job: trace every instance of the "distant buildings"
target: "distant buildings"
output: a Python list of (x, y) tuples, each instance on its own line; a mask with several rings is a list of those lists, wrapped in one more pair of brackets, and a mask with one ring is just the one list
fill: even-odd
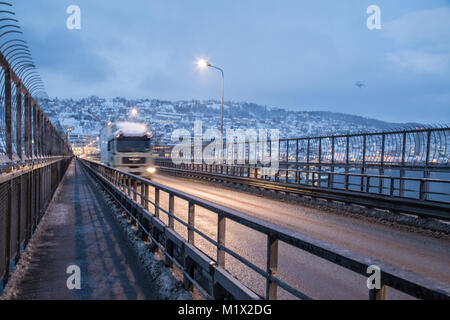
[[(111, 121), (128, 120), (131, 108), (137, 108), (139, 112), (137, 120), (148, 123), (152, 129), (158, 144), (166, 144), (171, 142), (172, 132), (177, 129), (185, 129), (192, 132), (194, 120), (203, 120), (203, 130), (220, 127), (220, 103), (214, 100), (202, 101), (193, 100), (187, 101), (164, 101), (156, 99), (130, 99), (122, 98), (106, 99), (93, 96), (85, 99), (57, 99), (41, 101), (42, 108), (62, 132), (66, 132), (69, 128), (73, 128), (70, 137), (71, 143), (76, 147), (83, 147), (96, 140), (102, 127)], [(392, 124), (380, 121), (349, 115), (327, 112), (288, 111), (283, 109), (267, 107), (245, 102), (226, 102), (224, 116), (224, 128), (241, 129), (248, 129), (279, 129), (281, 138), (290, 138), (307, 136), (330, 135), (341, 133), (386, 129), (390, 127), (400, 127), (402, 124)]]

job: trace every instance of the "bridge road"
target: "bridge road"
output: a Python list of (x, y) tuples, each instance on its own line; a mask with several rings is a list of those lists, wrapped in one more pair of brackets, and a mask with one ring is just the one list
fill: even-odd
[[(136, 300), (141, 299), (158, 299), (152, 285), (146, 277), (137, 259), (132, 251), (128, 246), (124, 235), (115, 223), (102, 194), (97, 190), (79, 164), (74, 160), (68, 170), (57, 195), (39, 226), (39, 230), (33, 239), (33, 248), (29, 261), (22, 274), (18, 275), (12, 289), (18, 293), (12, 299), (44, 299), (48, 300), (61, 299), (65, 300), (80, 299)], [(81, 290), (68, 290), (66, 283), (67, 279), (70, 275), (66, 274), (66, 268), (71, 265), (78, 265), (81, 270)]]
[[(437, 238), (368, 221), (325, 212), (321, 210), (245, 193), (196, 180), (158, 174), (153, 181), (229, 207), (347, 249), (450, 284), (450, 238)], [(367, 299), (368, 295), (364, 277), (355, 274), (316, 257), (285, 245), (280, 245), (279, 276), (291, 282), (297, 288), (317, 299)], [(265, 268), (266, 238), (236, 224), (227, 222), (226, 245), (241, 254), (260, 267)], [(263, 294), (265, 282), (242, 265), (237, 264), (232, 256), (227, 256), (226, 266), (236, 277), (259, 293)], [(215, 238), (217, 218), (210, 213), (199, 210), (196, 214), (196, 226), (210, 237)], [(212, 257), (216, 254), (213, 247), (196, 235), (196, 244)], [(407, 298), (407, 296), (390, 289), (388, 293), (388, 299)], [(186, 203), (175, 202), (175, 212), (187, 212)], [(160, 203), (166, 210), (168, 200), (165, 195), (161, 195)], [(175, 230), (185, 236), (185, 228), (175, 224)], [(279, 293), (280, 298), (290, 298), (288, 294)], [(185, 215), (179, 217), (185, 219)]]

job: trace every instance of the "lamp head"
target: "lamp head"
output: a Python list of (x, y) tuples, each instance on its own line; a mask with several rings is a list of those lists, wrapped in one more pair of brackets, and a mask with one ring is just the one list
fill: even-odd
[(211, 64), (207, 61), (204, 59), (199, 59), (197, 62), (198, 67), (202, 68), (203, 69), (211, 66)]

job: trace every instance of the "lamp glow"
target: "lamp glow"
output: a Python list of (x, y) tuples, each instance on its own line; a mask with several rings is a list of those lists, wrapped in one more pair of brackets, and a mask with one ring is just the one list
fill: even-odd
[(199, 59), (197, 62), (198, 67), (202, 68), (203, 69), (208, 67), (211, 65), (204, 59)]

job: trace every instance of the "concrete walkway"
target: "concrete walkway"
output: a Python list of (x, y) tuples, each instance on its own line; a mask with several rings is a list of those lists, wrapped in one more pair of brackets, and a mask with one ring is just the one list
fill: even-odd
[[(25, 267), (21, 270), (14, 284), (14, 299), (61, 299), (65, 300), (80, 299), (117, 299), (121, 300), (158, 299), (154, 286), (150, 283), (134, 253), (128, 244), (125, 236), (116, 224), (103, 197), (90, 180), (79, 164), (74, 161), (69, 168), (56, 197), (41, 223), (39, 229), (32, 241), (32, 249)], [(81, 273), (81, 290), (69, 290), (67, 286), (67, 280), (71, 275), (66, 273), (68, 267), (74, 265), (79, 266)]]

